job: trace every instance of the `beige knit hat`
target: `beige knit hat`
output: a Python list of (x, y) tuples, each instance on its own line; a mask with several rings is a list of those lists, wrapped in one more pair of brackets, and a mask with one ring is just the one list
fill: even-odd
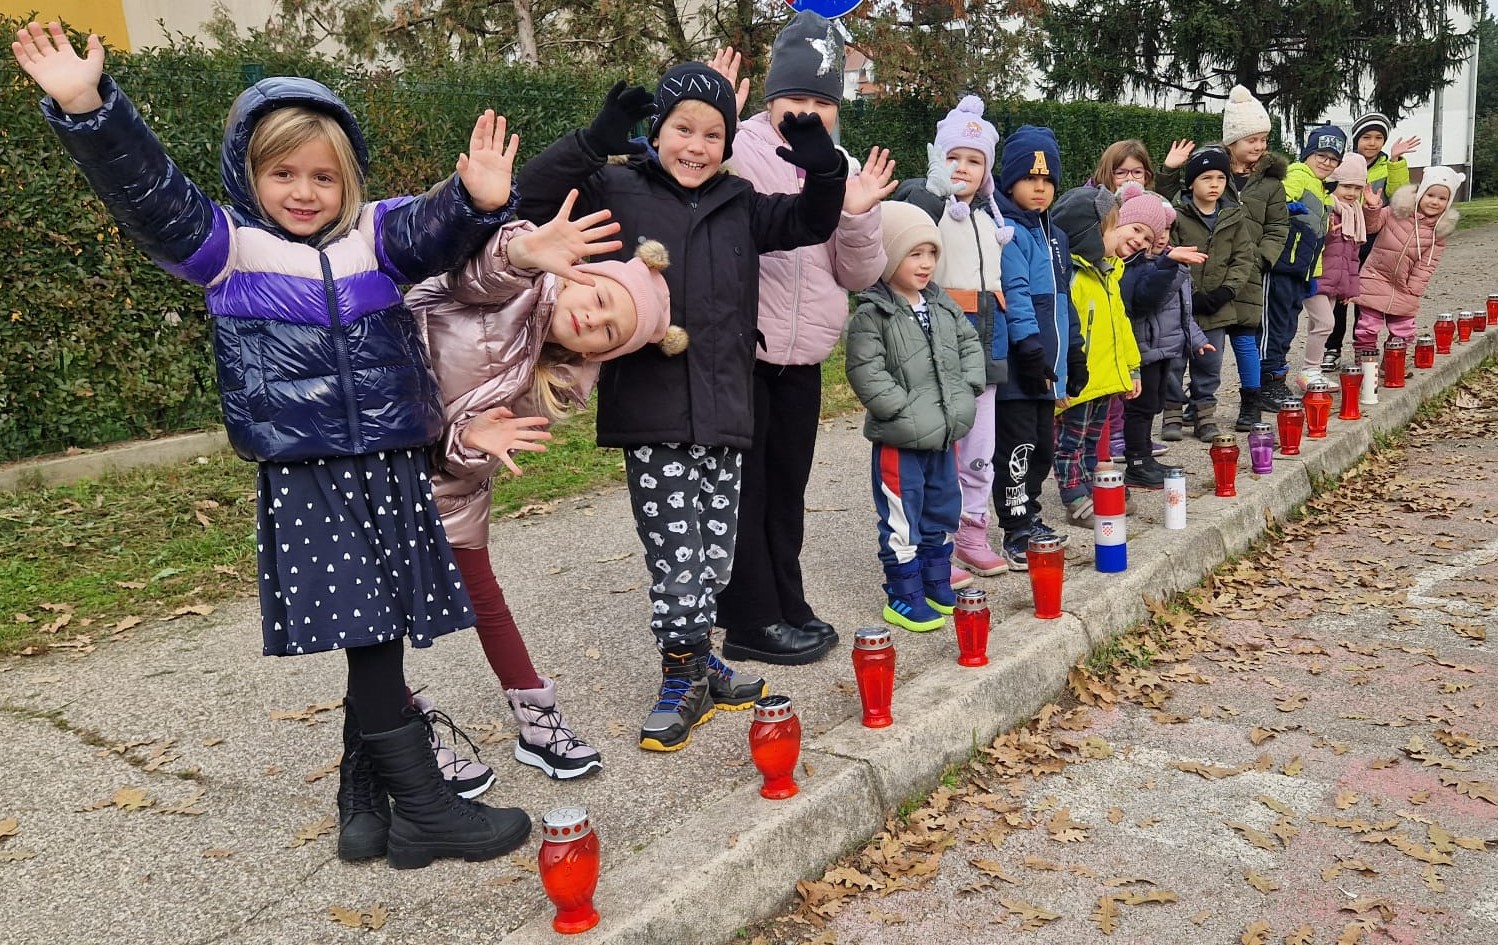
[(1271, 121), (1266, 109), (1246, 88), (1236, 84), (1230, 91), (1223, 113), (1223, 128), (1222, 143), (1227, 146), (1249, 135), (1271, 132)]
[(923, 243), (932, 243), (940, 253), (942, 246), (940, 233), (929, 214), (913, 204), (896, 200), (886, 200), (881, 205), (882, 240), (888, 259), (882, 278), (888, 281), (901, 263), (914, 248)]
[(660, 272), (669, 265), (669, 256), (664, 246), (656, 241), (648, 240), (641, 243), (633, 259), (626, 261), (611, 260), (577, 266), (578, 270), (610, 279), (622, 285), (634, 303), (637, 319), (635, 329), (629, 338), (615, 348), (589, 356), (591, 360), (606, 361), (638, 351), (648, 343), (658, 343), (666, 355), (676, 355), (687, 347), (686, 330), (671, 324), (671, 303), (668, 285)]

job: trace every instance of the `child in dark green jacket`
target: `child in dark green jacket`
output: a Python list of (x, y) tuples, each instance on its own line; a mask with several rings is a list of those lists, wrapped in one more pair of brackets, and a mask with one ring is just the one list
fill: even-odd
[(881, 281), (858, 296), (858, 308), (848, 327), (846, 358), (848, 381), (868, 410), (863, 433), (873, 442), (872, 467), (873, 495), (879, 522), (879, 556), (886, 575), (884, 620), (919, 633), (940, 628), (956, 602), (950, 582), (950, 557), (962, 507), (954, 446), (973, 426), (977, 397), (985, 388), (987, 359), (975, 328), (948, 294), (930, 280), (940, 254), (941, 236), (929, 216), (915, 205), (894, 201), (884, 203), (882, 227), (888, 261)]

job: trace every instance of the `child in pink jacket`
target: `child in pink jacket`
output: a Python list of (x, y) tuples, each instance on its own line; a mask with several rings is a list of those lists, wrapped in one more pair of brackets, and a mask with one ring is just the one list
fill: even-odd
[(1418, 308), (1446, 245), (1447, 237), (1455, 230), (1460, 214), (1450, 206), (1466, 176), (1444, 166), (1426, 168), (1419, 185), (1407, 185), (1394, 194), (1382, 215), (1382, 226), (1360, 274), (1361, 290), (1357, 298), (1358, 314), (1354, 336), (1357, 348), (1373, 348), (1378, 346), (1380, 333), (1386, 326), (1390, 334), (1413, 344)]
[[(1363, 244), (1383, 227), (1384, 219), (1379, 194), (1369, 184), (1367, 162), (1360, 153), (1352, 152), (1345, 155), (1341, 163), (1326, 178), (1325, 185), (1334, 200), (1328, 208), (1328, 231), (1322, 254), (1322, 274), (1315, 279), (1316, 293), (1339, 305), (1355, 299), (1361, 294), (1360, 255)], [(1308, 353), (1303, 367), (1306, 372), (1319, 371), (1322, 363), (1311, 364)]]
[(554, 681), (537, 674), (493, 570), (488, 553), (492, 479), (502, 464), (518, 475), (512, 451), (544, 451), (548, 421), (583, 403), (596, 383), (600, 363), (657, 342), (670, 354), (685, 348), (684, 331), (670, 326), (669, 292), (658, 270), (666, 267), (665, 249), (653, 241), (642, 244), (635, 259), (574, 266), (579, 257), (620, 249), (606, 210), (568, 222), (575, 191), (555, 219), (538, 228), (529, 223), (506, 224), (465, 267), (422, 282), (407, 293), (406, 302), (423, 324), (443, 400), (446, 426), (435, 452), (431, 483), (442, 521), (477, 616), (477, 631), (487, 659), (500, 680), (519, 729), (513, 756), (558, 780), (583, 776), (602, 767), (599, 753), (575, 734), (558, 708)]
[[(799, 560), (803, 546), (805, 493), (812, 465), (821, 404), (821, 365), (837, 344), (849, 319), (848, 293), (864, 290), (879, 280), (887, 261), (880, 237), (881, 212), (877, 202), (862, 214), (843, 212), (833, 236), (825, 243), (761, 255), (757, 328), (761, 336), (754, 371), (754, 425), (752, 445), (743, 458), (737, 539), (729, 584), (718, 596), (717, 624), (725, 630), (724, 658), (795, 666), (823, 658), (838, 639), (836, 629), (818, 617), (806, 597)], [(843, 90), (843, 41), (834, 24), (814, 12), (802, 11), (776, 37), (765, 85), (765, 110), (739, 124), (729, 167), (763, 194), (799, 193), (805, 173), (776, 153), (787, 145), (776, 127), (785, 113), (816, 113), (829, 130), (836, 125)], [(893, 188), (888, 151), (875, 148), (862, 168), (850, 157), (849, 189), (867, 184), (882, 198)], [(720, 52), (713, 64), (734, 82), (737, 59), (731, 49)]]

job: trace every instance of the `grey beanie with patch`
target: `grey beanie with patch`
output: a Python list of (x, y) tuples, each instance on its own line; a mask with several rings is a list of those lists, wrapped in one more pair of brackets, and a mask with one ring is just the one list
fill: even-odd
[(781, 97), (806, 95), (837, 104), (842, 101), (844, 84), (844, 41), (836, 26), (829, 19), (810, 11), (802, 11), (779, 33), (773, 44), (770, 68), (765, 83), (765, 102)]

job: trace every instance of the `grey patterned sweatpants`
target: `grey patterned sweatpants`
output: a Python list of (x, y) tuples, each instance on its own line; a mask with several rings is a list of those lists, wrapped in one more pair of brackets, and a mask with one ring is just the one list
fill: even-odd
[(650, 625), (660, 648), (706, 652), (717, 612), (717, 596), (730, 580), (740, 499), (742, 452), (730, 447), (708, 447), (694, 444), (664, 443), (625, 449), (625, 468), (636, 526), (652, 581), (650, 592), (652, 611)]

